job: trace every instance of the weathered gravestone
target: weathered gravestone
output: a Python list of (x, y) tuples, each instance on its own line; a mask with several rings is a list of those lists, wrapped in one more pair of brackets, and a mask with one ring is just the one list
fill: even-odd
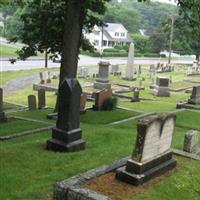
[(28, 98), (28, 107), (30, 111), (35, 110), (37, 109), (36, 100), (36, 96), (34, 95), (29, 95)]
[(169, 79), (167, 78), (163, 78), (157, 77), (156, 81), (156, 85), (154, 87), (153, 91), (153, 95), (163, 97), (168, 97), (170, 96), (169, 87)]
[(112, 90), (103, 90), (101, 91), (96, 93), (95, 96), (95, 105), (93, 105), (93, 109), (96, 110), (101, 110), (104, 102), (108, 99), (112, 97)]
[(135, 44), (131, 43), (129, 49), (128, 59), (127, 61), (126, 72), (125, 79), (128, 80), (134, 80), (137, 79), (133, 77), (135, 72), (136, 72), (136, 70), (134, 66), (134, 45)]
[(108, 79), (109, 73), (109, 67), (110, 63), (109, 62), (105, 62), (101, 61), (100, 63), (99, 61), (99, 68), (98, 79), (96, 79), (96, 81), (94, 83), (94, 88), (99, 89), (111, 89), (111, 85)]
[(85, 78), (89, 77), (89, 72), (88, 68), (80, 68), (79, 73), (79, 78)]
[(4, 89), (0, 88), (0, 123), (5, 122), (7, 122), (7, 119), (4, 112), (3, 111), (3, 90)]
[(52, 139), (48, 140), (47, 143), (47, 149), (56, 151), (69, 152), (77, 151), (82, 150), (85, 148), (85, 143), (82, 139), (82, 131), (80, 128), (80, 98), (82, 91), (82, 89), (79, 83), (76, 79), (65, 79), (62, 83), (59, 88), (58, 99), (58, 116), (56, 126), (57, 127), (52, 129)]
[(131, 100), (131, 102), (139, 102), (140, 100), (139, 96), (140, 92), (141, 91), (137, 88), (134, 88), (133, 92), (133, 96)]
[(113, 65), (111, 67), (111, 74), (114, 74), (119, 72), (119, 65), (117, 64)]
[(47, 84), (51, 83), (51, 75), (49, 70), (47, 73), (47, 77), (46, 82)]
[(192, 96), (191, 94), (189, 101), (188, 99), (188, 103), (193, 104), (200, 104), (200, 85), (196, 86), (194, 86), (192, 92)]
[(41, 109), (46, 107), (46, 103), (45, 90), (43, 89), (39, 89), (38, 92), (38, 109)]
[(85, 106), (86, 104), (87, 99), (87, 95), (83, 93), (82, 93), (80, 97), (80, 113), (82, 114), (86, 112)]
[(39, 73), (40, 79), (40, 84), (44, 84), (45, 82), (43, 75), (43, 73), (41, 72)]
[(137, 139), (134, 151), (133, 150), (132, 159), (128, 160), (126, 166), (118, 169), (116, 174), (116, 178), (120, 180), (137, 186), (151, 179), (152, 178), (161, 174), (176, 166), (176, 161), (172, 159), (172, 152), (170, 148), (174, 131), (175, 125), (175, 114), (163, 114), (158, 116), (152, 116), (144, 118), (138, 121), (137, 128)]
[(198, 151), (198, 142), (199, 138), (198, 136), (199, 132), (194, 130), (190, 130), (185, 134), (184, 145), (183, 150), (190, 153), (197, 153)]

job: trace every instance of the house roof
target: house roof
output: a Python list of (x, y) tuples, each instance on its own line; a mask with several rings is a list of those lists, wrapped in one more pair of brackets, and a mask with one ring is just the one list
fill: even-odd
[(106, 23), (105, 29), (108, 31), (116, 32), (114, 31), (117, 30), (120, 26), (122, 28), (127, 32), (128, 32), (126, 28), (120, 23)]

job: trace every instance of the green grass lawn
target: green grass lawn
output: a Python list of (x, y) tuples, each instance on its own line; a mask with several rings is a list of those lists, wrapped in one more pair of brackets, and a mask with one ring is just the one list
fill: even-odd
[[(98, 120), (89, 124), (86, 115), (85, 123), (81, 123), (81, 127), (83, 131), (83, 137), (86, 142), (86, 150), (84, 151), (73, 153), (58, 153), (45, 150), (46, 139), (51, 138), (51, 131), (45, 132), (41, 134), (27, 136), (8, 141), (1, 142), (0, 149), (0, 181), (0, 199), (44, 199), (52, 195), (52, 188), (54, 183), (70, 177), (101, 165), (110, 163), (115, 160), (131, 154), (136, 138), (136, 122), (132, 121), (122, 124), (110, 126), (103, 125), (104, 121), (110, 122), (111, 115), (116, 115), (116, 113), (109, 114), (105, 114), (103, 122), (100, 112), (87, 113)], [(166, 183), (166, 187), (162, 186), (163, 182), (148, 190), (148, 194), (155, 193), (154, 195), (160, 197), (161, 193), (163, 193), (163, 199), (167, 199), (165, 191), (175, 191), (181, 195), (181, 188), (187, 189), (186, 184), (191, 181), (191, 173), (195, 173), (196, 176), (188, 190), (193, 190), (199, 184), (198, 180), (199, 176), (200, 165), (198, 161), (188, 161), (184, 167), (186, 170), (178, 171), (176, 175), (164, 181)], [(200, 113), (195, 113), (189, 120), (187, 114), (185, 114), (180, 118), (178, 114), (177, 125), (173, 140), (173, 147), (182, 148), (184, 134), (188, 129), (181, 126), (186, 120), (194, 127), (198, 126), (199, 121), (193, 121), (193, 118), (200, 117)], [(199, 188), (197, 187), (197, 193), (187, 193), (187, 197), (193, 199), (197, 199)], [(145, 194), (137, 197), (139, 199), (150, 199), (149, 195)], [(180, 185), (179, 177), (183, 177), (180, 179), (186, 182)], [(180, 190), (176, 189), (180, 186)]]
[(12, 57), (17, 57), (16, 51), (20, 49), (16, 48), (6, 45), (0, 44), (0, 53), (1, 57), (9, 56)]
[(31, 122), (17, 119), (9, 118), (8, 121), (8, 123), (1, 123), (0, 128), (0, 136), (5, 136), (14, 134), (29, 130), (33, 129), (40, 128), (48, 126), (48, 125), (37, 122)]

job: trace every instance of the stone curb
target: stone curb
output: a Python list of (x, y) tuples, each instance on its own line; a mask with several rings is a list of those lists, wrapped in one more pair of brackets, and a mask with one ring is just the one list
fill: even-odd
[(57, 183), (54, 186), (54, 200), (112, 200), (112, 199), (94, 191), (89, 189), (85, 188), (82, 185), (88, 181), (88, 180), (92, 179), (109, 172), (121, 167), (125, 165), (127, 161), (130, 157), (125, 157), (127, 158), (124, 158), (114, 162), (110, 165), (105, 165), (98, 168), (87, 171), (88, 172), (73, 177)]
[(0, 141), (3, 141), (12, 139), (17, 138), (23, 136), (29, 135), (41, 132), (52, 129), (52, 128), (56, 126), (49, 126), (47, 127), (34, 129), (22, 132), (7, 136), (2, 136), (0, 137)]
[(146, 117), (157, 113), (153, 112), (148, 112), (150, 113), (146, 113), (136, 116), (132, 117), (122, 120), (114, 122), (113, 122), (107, 125), (115, 125), (127, 122), (132, 120), (136, 120), (141, 118)]
[(180, 150), (176, 149), (172, 149), (173, 153), (176, 155), (182, 156), (188, 158), (190, 158), (196, 160), (200, 160), (200, 156), (197, 154), (190, 153)]
[(133, 112), (143, 113), (145, 112), (140, 110), (127, 108), (125, 107), (117, 106), (118, 109), (120, 109)]

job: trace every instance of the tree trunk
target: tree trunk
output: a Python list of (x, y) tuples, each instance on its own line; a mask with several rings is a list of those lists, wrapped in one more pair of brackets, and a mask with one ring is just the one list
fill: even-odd
[[(65, 26), (63, 40), (63, 46), (61, 58), (60, 76), (59, 85), (62, 83), (65, 78), (76, 78), (77, 71), (78, 59), (80, 44), (80, 40), (82, 32), (83, 26), (83, 22), (85, 17), (85, 13), (83, 12), (82, 7), (84, 0), (66, 0), (66, 7), (65, 22)], [(58, 97), (56, 103), (55, 107), (54, 112), (57, 112), (58, 104)]]
[(196, 56), (196, 60), (199, 61), (200, 61), (200, 55), (197, 54)]
[(82, 9), (81, 3), (82, 5), (83, 0), (67, 0), (66, 3), (65, 27), (63, 41), (63, 45), (61, 62), (60, 75), (60, 84), (64, 79), (65, 78), (75, 78), (77, 73), (78, 58), (80, 43), (80, 39), (82, 32), (84, 16), (84, 12), (83, 14)]

